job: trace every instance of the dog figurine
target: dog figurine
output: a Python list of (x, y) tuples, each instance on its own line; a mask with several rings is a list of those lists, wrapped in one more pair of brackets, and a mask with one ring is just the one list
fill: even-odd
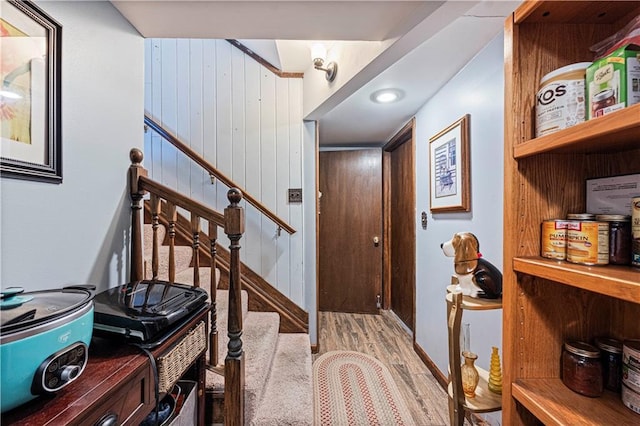
[(461, 232), (454, 234), (452, 239), (441, 244), (441, 248), (446, 256), (454, 258), (454, 269), (459, 283), (455, 288), (464, 294), (476, 298), (496, 299), (501, 297), (502, 291), (502, 274), (494, 265), (483, 259), (479, 250), (479, 243), (477, 237), (473, 234), (469, 232)]

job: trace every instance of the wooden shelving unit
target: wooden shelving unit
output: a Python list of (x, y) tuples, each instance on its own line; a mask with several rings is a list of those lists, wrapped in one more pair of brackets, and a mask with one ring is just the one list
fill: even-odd
[(505, 23), (505, 151), (503, 317), (503, 425), (532, 425), (541, 423), (553, 425), (585, 425), (640, 424), (640, 416), (623, 405), (618, 394), (607, 392), (601, 398), (587, 398), (571, 391), (561, 382), (560, 359), (563, 342), (570, 339), (590, 341), (599, 336), (610, 336), (621, 340), (640, 337), (640, 270), (629, 267), (607, 266), (589, 267), (540, 257), (540, 225), (543, 220), (564, 217), (569, 213), (586, 211), (585, 181), (591, 178), (640, 173), (640, 104), (540, 138), (534, 138), (534, 118), (535, 96), (542, 76), (562, 66), (594, 59), (589, 47), (619, 30), (640, 12), (640, 2), (531, 1), (524, 3)]

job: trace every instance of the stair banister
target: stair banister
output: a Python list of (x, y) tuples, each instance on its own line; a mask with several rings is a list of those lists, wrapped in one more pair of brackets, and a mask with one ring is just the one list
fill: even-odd
[(243, 195), (240, 190), (233, 188), (228, 191), (228, 198), (231, 204), (224, 210), (225, 222), (224, 231), (230, 241), (229, 293), (228, 312), (228, 333), (229, 339), (227, 356), (225, 360), (224, 418), (226, 426), (240, 426), (244, 424), (244, 393), (245, 373), (244, 354), (242, 342), (242, 317), (241, 294), (242, 288), (240, 270), (240, 240), (244, 231), (245, 222), (244, 211), (239, 205)]
[[(136, 147), (130, 151), (129, 185), (132, 211), (131, 264), (130, 281), (143, 280), (142, 218), (142, 198), (149, 191), (153, 226), (153, 280), (158, 278), (158, 257), (157, 237), (158, 217), (161, 212), (161, 199), (166, 200), (171, 244), (170, 258), (173, 258), (173, 241), (175, 236), (176, 206), (191, 212), (191, 230), (193, 235), (194, 273), (194, 285), (199, 285), (199, 249), (200, 219), (206, 219), (209, 224), (209, 232), (212, 237), (210, 250), (212, 258), (211, 286), (212, 292), (211, 330), (209, 339), (210, 351), (217, 353), (217, 340), (215, 282), (215, 274), (217, 227), (222, 226), (230, 241), (228, 331), (229, 340), (227, 356), (225, 360), (225, 424), (232, 426), (244, 424), (244, 387), (245, 379), (244, 352), (241, 338), (242, 334), (241, 279), (240, 246), (239, 242), (244, 232), (245, 224), (244, 210), (239, 204), (242, 199), (242, 191), (232, 187), (228, 192), (229, 205), (223, 215), (147, 177), (147, 170), (142, 167), (143, 153)], [(214, 354), (210, 359), (212, 364), (216, 361)], [(175, 272), (170, 272), (170, 276), (174, 276)]]
[[(237, 184), (218, 170), (200, 155), (190, 148), (190, 147), (164, 128), (158, 123), (152, 119), (149, 115), (145, 114), (144, 122), (148, 126), (192, 160), (217, 179), (229, 188), (240, 188)], [(261, 203), (249, 194), (240, 189), (243, 194), (243, 198), (250, 204), (263, 214), (268, 217), (280, 228), (292, 235), (296, 230)]]
[(142, 280), (144, 275), (143, 267), (142, 230), (142, 206), (141, 202), (145, 193), (144, 189), (140, 188), (140, 178), (147, 175), (147, 170), (143, 168), (141, 164), (143, 159), (142, 151), (134, 148), (129, 153), (131, 164), (129, 171), (129, 183), (130, 191), (132, 216), (131, 231), (132, 235), (131, 240), (131, 257), (130, 282)]

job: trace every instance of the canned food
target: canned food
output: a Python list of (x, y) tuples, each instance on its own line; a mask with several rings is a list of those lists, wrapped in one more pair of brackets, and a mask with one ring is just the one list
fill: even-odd
[(567, 221), (567, 249), (566, 260), (573, 263), (577, 263), (587, 265), (606, 265), (609, 261), (609, 248), (608, 223), (604, 222), (586, 221)]
[(631, 263), (632, 240), (630, 216), (620, 215), (609, 214), (605, 215), (596, 215), (596, 221), (607, 222), (609, 225), (609, 263), (619, 265), (627, 265)]
[(553, 259), (564, 260), (566, 257), (567, 222), (564, 220), (552, 220), (543, 220), (541, 227), (541, 256), (544, 257)]
[(639, 414), (640, 414), (640, 394), (627, 387), (623, 385), (622, 388), (622, 393), (621, 398), (623, 403), (626, 407)]
[(626, 340), (623, 345), (622, 366), (622, 383), (636, 392), (640, 392), (640, 340)]
[(574, 220), (591, 221), (595, 219), (595, 214), (585, 213), (570, 213), (568, 214), (567, 215), (567, 219), (570, 220)]
[(632, 232), (632, 248), (631, 263), (633, 266), (640, 267), (640, 197), (634, 197), (631, 201), (632, 218), (631, 222)]

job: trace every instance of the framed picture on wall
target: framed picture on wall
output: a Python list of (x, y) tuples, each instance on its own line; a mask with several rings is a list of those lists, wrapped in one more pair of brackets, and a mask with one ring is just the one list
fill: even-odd
[(0, 89), (0, 176), (57, 183), (62, 182), (61, 123), (60, 119), (61, 55), (62, 27), (30, 1), (4, 0), (0, 12), (0, 81), (2, 85)]
[(469, 124), (470, 116), (467, 114), (429, 139), (430, 147), (429, 165), (430, 169), (430, 209), (432, 213), (470, 211), (469, 137)]

